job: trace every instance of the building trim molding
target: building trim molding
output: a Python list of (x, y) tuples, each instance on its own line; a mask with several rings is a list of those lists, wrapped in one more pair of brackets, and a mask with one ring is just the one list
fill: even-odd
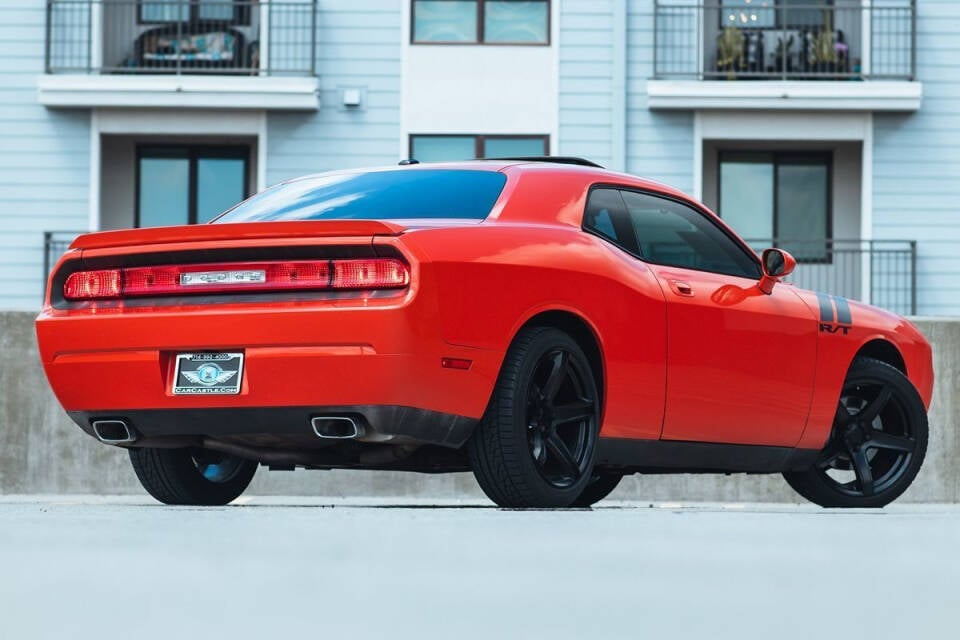
[(772, 110), (888, 111), (916, 111), (921, 107), (923, 87), (921, 82), (896, 81), (702, 81), (648, 80), (647, 85), (649, 109)]
[(254, 109), (314, 111), (319, 108), (317, 77), (268, 77), (184, 76), (140, 76), (52, 75), (46, 74), (37, 77), (38, 102), (48, 107), (69, 108), (113, 107), (118, 108), (169, 108)]

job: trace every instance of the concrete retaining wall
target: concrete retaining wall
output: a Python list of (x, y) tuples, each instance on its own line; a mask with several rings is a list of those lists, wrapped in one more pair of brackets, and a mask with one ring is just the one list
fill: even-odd
[[(62, 411), (47, 384), (38, 357), (31, 313), (0, 312), (0, 494), (66, 493), (122, 494), (142, 492), (123, 450), (102, 445), (81, 432)], [(916, 322), (933, 345), (937, 380), (931, 412), (931, 437), (927, 459), (919, 477), (901, 500), (916, 502), (960, 502), (960, 406), (956, 399), (960, 377), (960, 320), (929, 319)], [(269, 472), (261, 468), (251, 488), (250, 493), (329, 496), (395, 496), (457, 498), (482, 496), (471, 474), (430, 475), (392, 472), (322, 471)], [(612, 497), (656, 501), (682, 501), (791, 502), (799, 500), (779, 476), (674, 475), (670, 476), (634, 476), (626, 479)]]

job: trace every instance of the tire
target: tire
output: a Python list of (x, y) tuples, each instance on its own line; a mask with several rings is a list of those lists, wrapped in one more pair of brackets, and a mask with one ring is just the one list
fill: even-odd
[(226, 505), (241, 495), (250, 483), (257, 469), (257, 463), (232, 456), (198, 448), (178, 449), (129, 448), (129, 454), (133, 468), (142, 486), (149, 494), (162, 503), (172, 505), (217, 506)]
[(499, 506), (511, 508), (561, 508), (571, 506), (590, 484), (596, 455), (600, 408), (599, 394), (590, 365), (583, 351), (571, 337), (558, 329), (547, 327), (534, 327), (521, 330), (508, 351), (487, 410), (467, 444), (467, 453), (477, 481), (487, 496)]
[(616, 489), (623, 477), (622, 474), (610, 472), (599, 472), (595, 471), (589, 483), (581, 494), (574, 502), (571, 506), (576, 507), (585, 508), (590, 507), (606, 498)]
[(858, 358), (852, 364), (845, 381), (830, 438), (813, 467), (805, 471), (784, 473), (785, 481), (802, 496), (823, 507), (860, 508), (877, 508), (885, 506), (901, 495), (911, 485), (922, 465), (928, 444), (928, 420), (922, 400), (910, 381), (897, 369), (881, 361), (868, 358)]

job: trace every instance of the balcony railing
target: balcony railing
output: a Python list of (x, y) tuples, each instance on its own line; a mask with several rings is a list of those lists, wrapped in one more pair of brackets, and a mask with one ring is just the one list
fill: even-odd
[(861, 0), (815, 0), (784, 2), (760, 0), (726, 0), (702, 3), (679, 0), (655, 0), (654, 75), (659, 79), (734, 80), (914, 80), (916, 68), (916, 0), (886, 0), (863, 6)]
[[(794, 273), (788, 280), (800, 287), (862, 301), (902, 314), (915, 315), (917, 310), (916, 269), (917, 241), (895, 240), (849, 240), (803, 241), (779, 239), (747, 241), (758, 251), (771, 246), (783, 247), (801, 260)], [(44, 287), (47, 275), (79, 232), (44, 232)]]
[(793, 240), (779, 238), (747, 241), (755, 250), (776, 246), (791, 252), (798, 260), (799, 264), (788, 280), (799, 287), (867, 302), (900, 314), (915, 315), (917, 310), (916, 269), (917, 250), (916, 241), (900, 240)]
[(47, 0), (46, 73), (271, 75), (302, 76), (315, 75), (317, 19), (316, 0)]

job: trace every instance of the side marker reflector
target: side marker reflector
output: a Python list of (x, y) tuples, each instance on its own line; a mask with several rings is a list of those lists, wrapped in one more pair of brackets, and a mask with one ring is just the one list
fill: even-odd
[(460, 370), (469, 370), (472, 364), (472, 360), (455, 358), (443, 357), (445, 358), (441, 358), (441, 366), (444, 368)]

